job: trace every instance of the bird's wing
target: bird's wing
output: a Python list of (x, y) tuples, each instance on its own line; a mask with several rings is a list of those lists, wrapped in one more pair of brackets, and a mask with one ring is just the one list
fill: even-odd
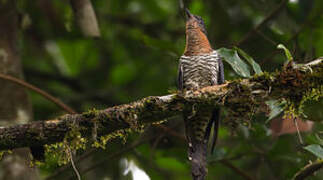
[[(220, 121), (220, 108), (216, 107), (213, 111), (211, 119), (207, 127), (206, 135), (205, 140), (209, 140), (209, 137), (211, 133), (211, 129), (213, 126), (213, 137), (211, 140), (211, 153), (215, 152), (214, 151), (215, 145), (217, 141), (218, 132)], [(224, 68), (223, 66), (222, 57), (220, 57), (216, 60), (218, 60), (218, 71), (216, 79), (217, 79), (217, 84), (223, 84), (225, 80), (224, 79)]]
[(178, 89), (182, 91), (183, 89), (183, 67), (181, 63), (181, 59), (178, 66), (178, 74), (177, 81)]
[(219, 71), (218, 76), (218, 84), (223, 84), (225, 80), (224, 79), (224, 70), (222, 58), (221, 56), (218, 60)]

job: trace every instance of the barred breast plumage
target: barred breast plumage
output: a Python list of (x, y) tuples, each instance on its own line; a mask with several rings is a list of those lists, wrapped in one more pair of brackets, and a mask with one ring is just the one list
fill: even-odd
[[(196, 90), (205, 87), (224, 83), (223, 82), (223, 66), (221, 58), (219, 54), (214, 50), (210, 53), (206, 53), (206, 54), (190, 56), (182, 55), (179, 62), (179, 85), (181, 90)], [(211, 118), (213, 109), (198, 110), (202, 107), (198, 107), (198, 109), (193, 110), (189, 110), (184, 112), (184, 116), (187, 121), (190, 121), (186, 124), (190, 124), (190, 127), (186, 127), (191, 129), (191, 134), (188, 138), (192, 140), (192, 138), (202, 142), (205, 138), (205, 135), (207, 126)]]
[[(192, 175), (194, 180), (204, 180), (207, 172), (206, 163), (207, 146), (212, 126), (214, 127), (214, 136), (212, 144), (212, 150), (216, 141), (219, 118), (219, 110), (201, 106), (193, 106), (192, 109), (185, 109), (183, 113), (185, 122), (186, 136), (189, 143), (188, 154), (189, 159), (192, 161)], [(205, 53), (197, 55), (185, 56), (187, 55), (181, 55), (179, 63), (179, 88), (182, 90), (196, 90), (205, 87), (224, 83), (223, 82), (223, 66), (221, 58), (217, 52), (214, 50), (210, 53)]]
[[(196, 90), (207, 86), (211, 86), (221, 84), (224, 82), (223, 64), (221, 58), (217, 52), (213, 50), (208, 40), (204, 23), (201, 17), (191, 14), (186, 8), (186, 43), (184, 53), (180, 58), (178, 72), (178, 82), (179, 90), (183, 91), (188, 90)], [(194, 180), (204, 180), (207, 173), (207, 163), (206, 159), (208, 143), (210, 139), (210, 134), (213, 128), (213, 134), (211, 152), (214, 149), (220, 120), (220, 108), (216, 108), (208, 106), (198, 105), (193, 104), (192, 106), (185, 106), (183, 113), (183, 117), (185, 125), (186, 137), (189, 145), (188, 150), (188, 157), (192, 165), (192, 176)]]
[(221, 59), (219, 55), (216, 51), (214, 51), (209, 54), (198, 55), (194, 56), (184, 56), (186, 55), (181, 56), (179, 64), (182, 74), (182, 89), (188, 90), (191, 89), (199, 89), (208, 86), (220, 84), (218, 82), (219, 64), (220, 66), (219, 61), (221, 61)]

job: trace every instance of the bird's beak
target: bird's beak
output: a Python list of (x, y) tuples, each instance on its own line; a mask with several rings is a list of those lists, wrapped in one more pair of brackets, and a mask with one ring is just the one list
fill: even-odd
[(187, 8), (185, 8), (185, 16), (186, 20), (188, 20), (193, 17), (193, 16)]

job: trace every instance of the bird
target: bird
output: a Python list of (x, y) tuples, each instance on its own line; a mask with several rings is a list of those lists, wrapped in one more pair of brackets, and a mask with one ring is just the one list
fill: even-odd
[[(186, 41), (184, 53), (179, 59), (178, 72), (178, 79), (177, 77), (179, 91), (182, 92), (196, 90), (209, 86), (224, 84), (224, 71), (222, 57), (212, 48), (208, 39), (205, 24), (201, 17), (193, 14), (185, 7), (186, 35)], [(188, 158), (191, 163), (191, 175), (194, 180), (202, 180), (206, 178), (207, 172), (207, 164), (206, 159), (209, 143), (211, 146), (211, 154), (214, 150), (215, 144), (216, 143), (220, 120), (220, 108), (213, 108), (201, 106), (194, 107), (194, 105), (184, 109), (183, 114), (186, 138), (188, 142)], [(209, 137), (213, 127), (213, 138)], [(209, 141), (210, 138), (213, 141)]]

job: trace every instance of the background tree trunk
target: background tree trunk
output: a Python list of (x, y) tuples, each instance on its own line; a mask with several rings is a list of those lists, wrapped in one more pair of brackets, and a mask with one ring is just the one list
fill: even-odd
[[(0, 72), (6, 74), (19, 78), (23, 78), (21, 63), (18, 51), (18, 44), (17, 40), (18, 32), (18, 14), (16, 10), (16, 5), (15, 1), (0, 1), (0, 36), (1, 34), (0, 43)], [(32, 119), (32, 107), (25, 90), (17, 85), (5, 80), (0, 80), (0, 125), (8, 125), (26, 123)], [(29, 167), (30, 157), (28, 148), (21, 148), (13, 151), (13, 155), (6, 155), (0, 165), (2, 170), (0, 174), (0, 179), (9, 180), (23, 180), (34, 180), (39, 178), (37, 170)]]

